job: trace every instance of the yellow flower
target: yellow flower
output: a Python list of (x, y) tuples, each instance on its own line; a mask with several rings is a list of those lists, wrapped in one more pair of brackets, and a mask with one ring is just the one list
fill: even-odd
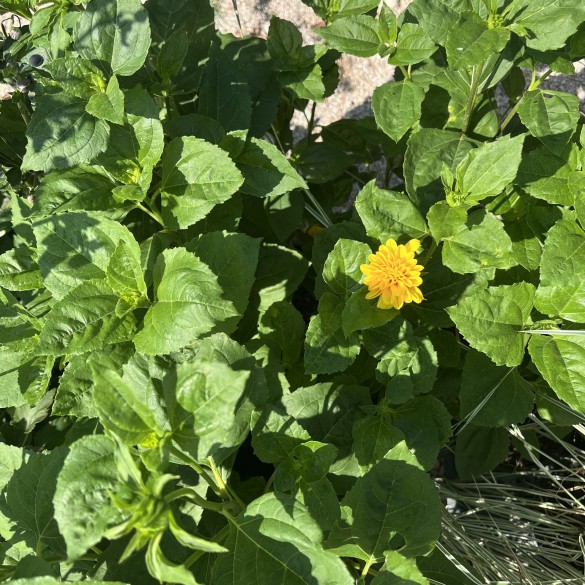
[(424, 299), (418, 286), (422, 284), (420, 274), (423, 268), (415, 259), (415, 253), (420, 247), (419, 240), (414, 239), (404, 245), (398, 245), (394, 239), (389, 239), (385, 244), (381, 245), (377, 252), (368, 256), (369, 264), (362, 264), (360, 268), (365, 277), (363, 282), (367, 285), (369, 291), (366, 296), (367, 299), (378, 298), (377, 307), (383, 309), (400, 309), (404, 303), (419, 303)]

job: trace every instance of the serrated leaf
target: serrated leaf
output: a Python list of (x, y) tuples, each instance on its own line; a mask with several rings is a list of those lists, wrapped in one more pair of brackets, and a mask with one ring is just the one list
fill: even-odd
[[(297, 585), (326, 582), (342, 585), (350, 585), (353, 580), (342, 561), (333, 554), (322, 547), (323, 536), (320, 528), (307, 509), (292, 496), (284, 494), (266, 494), (251, 503), (241, 515), (230, 521), (230, 536), (226, 544), (231, 552), (219, 557), (213, 568), (211, 583), (215, 585), (248, 585), (252, 583), (260, 585), (272, 585), (276, 582), (286, 585)], [(236, 562), (236, 559), (251, 559), (253, 562)]]
[(358, 195), (355, 205), (368, 235), (385, 244), (389, 237), (398, 240), (408, 237), (413, 238), (420, 238), (427, 234), (426, 224), (423, 217), (415, 205), (405, 194), (381, 189), (376, 186), (374, 180), (365, 185)]
[(97, 59), (109, 65), (114, 74), (122, 76), (129, 76), (136, 72), (143, 64), (146, 58), (151, 41), (149, 19), (146, 11), (139, 0), (93, 0), (83, 12), (77, 22), (74, 32), (75, 48), (83, 57), (91, 61)]
[(534, 403), (534, 394), (529, 383), (524, 380), (515, 368), (498, 367), (485, 355), (475, 351), (469, 351), (466, 356), (463, 374), (460, 396), (460, 412), (462, 418), (467, 418), (476, 425), (491, 427), (503, 427), (513, 423), (522, 423), (532, 410)]
[(79, 57), (61, 57), (44, 64), (44, 68), (49, 72), (52, 78), (59, 86), (62, 90), (71, 95), (79, 98), (88, 99), (95, 94), (97, 87), (103, 83), (105, 87), (105, 81), (103, 72), (90, 61)]
[(332, 47), (342, 52), (361, 57), (369, 57), (377, 54), (382, 44), (379, 34), (379, 24), (377, 20), (370, 16), (364, 15), (359, 15), (351, 17), (337, 19), (330, 23), (324, 28), (317, 29), (314, 31)]
[(421, 106), (425, 96), (423, 88), (408, 80), (398, 82), (390, 82), (375, 89), (372, 98), (372, 107), (377, 125), (391, 138), (398, 142), (421, 117)]
[(460, 274), (473, 273), (484, 268), (507, 268), (515, 264), (512, 254), (512, 242), (505, 230), (503, 222), (499, 221), (493, 214), (479, 210), (470, 214), (466, 222), (451, 236), (445, 238), (443, 245), (443, 263), (453, 271)]
[(218, 204), (228, 200), (242, 185), (243, 177), (227, 154), (218, 147), (195, 137), (179, 137), (167, 145), (163, 154), (161, 194), (163, 219), (170, 227), (183, 229), (202, 219)]
[(240, 189), (245, 194), (261, 197), (280, 195), (298, 188), (307, 188), (307, 184), (291, 165), (287, 158), (273, 145), (257, 138), (253, 138), (244, 145), (243, 151), (235, 159), (237, 166), (244, 178), (244, 182)]
[(54, 169), (63, 169), (88, 162), (107, 149), (109, 137), (109, 125), (105, 121), (97, 119), (85, 111), (86, 101), (63, 93), (47, 94), (40, 97), (27, 130), (27, 148), (22, 164), (22, 170), (41, 171), (47, 172)]
[(302, 349), (305, 324), (301, 314), (293, 305), (286, 301), (278, 301), (274, 303), (264, 312), (258, 325), (258, 329), (263, 343), (278, 348), (282, 360), (285, 366), (292, 366), (298, 361)]
[(38, 289), (43, 287), (43, 279), (39, 268), (34, 258), (33, 251), (29, 248), (23, 246), (9, 250), (0, 255), (0, 286), (12, 291), (21, 291)]
[(516, 366), (520, 364), (524, 356), (526, 338), (520, 331), (529, 323), (535, 291), (534, 286), (523, 281), (512, 285), (493, 287), (468, 295), (456, 305), (447, 309), (448, 313), (471, 346), (485, 353), (498, 365)]
[(547, 148), (555, 152), (563, 148), (570, 140), (576, 129), (579, 118), (579, 98), (574, 95), (562, 92), (538, 89), (525, 93), (519, 104), (518, 113), (522, 122), (528, 129), (532, 135), (539, 138)]
[(188, 252), (183, 248), (166, 250), (160, 255), (155, 268), (157, 279), (155, 283), (156, 301), (145, 315), (143, 329), (133, 338), (137, 351), (150, 355), (165, 354), (185, 346), (224, 321), (238, 314), (232, 302), (224, 299), (216, 277), (207, 266), (193, 254)]
[(376, 303), (365, 297), (368, 291), (367, 287), (363, 286), (359, 288), (348, 298), (342, 311), (342, 329), (345, 335), (347, 336), (356, 331), (380, 327), (396, 317), (400, 312), (394, 309), (379, 309)]
[(460, 479), (464, 480), (479, 476), (492, 470), (507, 457), (510, 443), (508, 431), (504, 428), (491, 428), (481, 427), (470, 424), (458, 433), (455, 449), (455, 465)]
[(81, 438), (72, 445), (57, 479), (57, 483), (54, 497), (55, 515), (60, 530), (66, 542), (68, 558), (77, 559), (90, 548), (102, 539), (106, 530), (122, 521), (124, 516), (113, 504), (109, 494), (117, 487), (118, 476), (114, 453), (114, 441), (102, 435), (94, 435)]
[(388, 60), (389, 64), (401, 66), (415, 64), (425, 60), (433, 54), (437, 48), (435, 44), (420, 27), (412, 23), (404, 23), (398, 34), (396, 43), (395, 52), (391, 54)]
[(467, 219), (467, 213), (464, 207), (458, 206), (451, 206), (445, 201), (439, 201), (432, 206), (427, 214), (427, 221), (431, 234), (437, 243), (452, 236), (461, 230)]
[(472, 12), (465, 12), (453, 26), (445, 42), (445, 47), (449, 64), (453, 70), (467, 69), (485, 61), (487, 56), (503, 51), (510, 37), (510, 31), (502, 27), (491, 28), (476, 14)]
[(385, 559), (385, 563), (372, 581), (372, 585), (429, 585), (429, 581), (421, 572), (418, 568), (415, 560), (406, 558), (397, 551), (390, 550), (384, 553)]
[(156, 67), (159, 74), (163, 79), (167, 78), (171, 78), (179, 74), (188, 50), (189, 38), (185, 28), (179, 28), (167, 37), (161, 48), (157, 58)]
[(515, 178), (520, 164), (524, 139), (523, 134), (513, 138), (505, 136), (493, 142), (485, 143), (478, 148), (470, 151), (457, 167), (456, 171), (457, 183), (457, 189), (466, 203), (476, 203), (491, 195), (499, 195)]
[(124, 122), (124, 94), (120, 89), (118, 81), (116, 77), (112, 76), (106, 88), (104, 93), (96, 93), (91, 96), (85, 108), (88, 113), (99, 119), (122, 125)]
[(49, 355), (80, 354), (125, 341), (130, 340), (136, 327), (136, 321), (132, 314), (118, 315), (116, 310), (119, 300), (118, 295), (104, 282), (96, 281), (79, 285), (54, 305), (45, 319), (45, 323), (39, 338), (38, 352)]
[(341, 295), (347, 298), (354, 292), (360, 288), (359, 283), (362, 277), (360, 265), (364, 263), (371, 252), (370, 247), (366, 244), (352, 240), (342, 238), (337, 241), (334, 248), (328, 256), (323, 269), (323, 278), (328, 287), (333, 293)]
[(435, 42), (443, 46), (453, 27), (459, 18), (459, 14), (447, 3), (438, 3), (433, 0), (419, 0), (413, 2), (409, 9), (416, 18), (427, 35)]

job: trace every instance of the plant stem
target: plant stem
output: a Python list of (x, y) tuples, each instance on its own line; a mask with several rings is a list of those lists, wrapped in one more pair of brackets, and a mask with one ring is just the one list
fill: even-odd
[(139, 202), (136, 206), (148, 215), (163, 227), (163, 228), (166, 227), (163, 221), (161, 216), (157, 213), (153, 211), (152, 211), (140, 203)]
[(403, 74), (406, 80), (410, 80), (411, 77), (410, 76), (409, 70), (400, 65), (398, 67)]
[(473, 67), (470, 91), (466, 107), (465, 115), (464, 115), (462, 131), (464, 134), (467, 132), (473, 111), (477, 97), (480, 79), (482, 74), (484, 64), (481, 63)]
[(538, 88), (541, 83), (553, 72), (552, 69), (548, 69), (539, 79), (535, 79), (535, 73), (533, 70), (532, 80), (527, 92), (525, 92), (521, 99), (519, 99), (515, 106), (514, 106), (500, 126), (500, 135), (514, 117), (518, 111), (521, 102), (525, 95), (529, 92), (534, 90)]
[[(208, 552), (199, 550), (190, 555), (187, 559), (183, 564), (187, 569), (192, 565), (202, 556)], [(230, 528), (229, 524), (219, 531), (211, 541), (219, 544), (228, 536)]]

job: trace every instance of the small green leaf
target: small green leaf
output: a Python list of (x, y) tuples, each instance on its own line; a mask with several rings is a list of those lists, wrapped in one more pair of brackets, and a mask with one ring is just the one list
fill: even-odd
[(428, 579), (421, 573), (416, 564), (415, 560), (406, 558), (397, 551), (390, 550), (384, 553), (385, 559), (385, 563), (372, 581), (372, 585), (429, 585)]
[(516, 366), (520, 364), (524, 356), (526, 339), (521, 330), (528, 324), (535, 292), (534, 286), (523, 281), (509, 286), (490, 287), (486, 290), (476, 292), (465, 297), (456, 305), (446, 310), (471, 346), (485, 353), (498, 365)]
[(314, 31), (332, 47), (342, 52), (361, 57), (369, 57), (377, 54), (382, 45), (382, 42), (379, 35), (379, 22), (371, 16), (363, 15), (355, 16), (337, 19), (330, 23), (324, 28), (317, 29)]
[(177, 76), (182, 68), (183, 62), (187, 54), (189, 41), (188, 34), (184, 28), (179, 28), (172, 33), (165, 41), (161, 48), (157, 58), (156, 67), (159, 74), (163, 79), (168, 79)]
[(409, 80), (398, 82), (391, 82), (378, 87), (374, 92), (372, 98), (372, 107), (377, 125), (392, 139), (398, 142), (421, 117), (421, 106), (425, 96), (424, 89)]
[(22, 170), (47, 172), (54, 169), (68, 168), (90, 161), (107, 148), (109, 136), (109, 126), (107, 122), (97, 119), (85, 111), (86, 101), (62, 93), (42, 95), (39, 99), (27, 130), (27, 148), (22, 164)]
[(431, 234), (437, 243), (443, 240), (453, 236), (462, 229), (467, 219), (467, 213), (464, 207), (458, 206), (451, 206), (445, 201), (439, 201), (432, 206), (427, 215), (427, 221)]
[(415, 64), (425, 60), (433, 54), (437, 48), (435, 44), (420, 27), (412, 23), (404, 23), (398, 33), (395, 51), (388, 59), (389, 64), (400, 66)]
[(238, 314), (232, 302), (224, 299), (221, 288), (215, 275), (203, 262), (183, 248), (166, 250), (160, 255), (155, 268), (156, 279), (155, 283), (156, 301), (145, 315), (143, 329), (133, 338), (137, 351), (150, 355), (165, 354), (182, 348), (223, 321)]
[(405, 194), (381, 189), (376, 186), (375, 181), (371, 181), (362, 188), (358, 195), (355, 205), (359, 215), (369, 236), (385, 244), (389, 238), (400, 240), (406, 237), (415, 238), (420, 238), (427, 234), (427, 228), (423, 217), (415, 205)]
[(124, 122), (124, 95), (120, 88), (116, 77), (112, 76), (106, 88), (105, 93), (96, 93), (91, 96), (85, 108), (88, 113), (99, 119), (122, 125)]
[(342, 238), (337, 241), (334, 248), (327, 258), (323, 270), (323, 279), (331, 291), (344, 297), (347, 298), (360, 288), (359, 284), (362, 277), (360, 265), (366, 262), (368, 257), (371, 253), (370, 247), (366, 244), (352, 240)]
[(270, 346), (278, 348), (281, 358), (285, 366), (293, 366), (299, 359), (303, 343), (303, 338), (305, 330), (305, 324), (302, 316), (288, 301), (277, 301), (270, 306), (262, 316), (258, 326), (262, 341)]
[(366, 286), (362, 286), (349, 296), (342, 311), (342, 328), (344, 335), (348, 336), (356, 331), (380, 327), (396, 317), (400, 312), (394, 309), (379, 309), (375, 299), (367, 299), (366, 295), (368, 291)]
[(34, 259), (34, 255), (31, 249), (24, 246), (11, 249), (0, 255), (0, 286), (8, 290), (15, 291), (21, 291), (38, 289), (43, 287), (43, 278), (39, 268)]
[(243, 177), (227, 154), (218, 147), (195, 137), (181, 137), (174, 140), (166, 146), (163, 156), (162, 167), (162, 214), (165, 221), (170, 227), (183, 229), (202, 219), (218, 204), (228, 200), (242, 185)]

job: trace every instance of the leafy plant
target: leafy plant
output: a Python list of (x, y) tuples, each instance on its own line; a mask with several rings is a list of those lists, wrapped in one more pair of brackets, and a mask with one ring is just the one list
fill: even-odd
[[(551, 73), (572, 73), (572, 62), (585, 56), (585, 9), (579, 0), (414, 0), (400, 17), (379, 2), (306, 0), (326, 24), (316, 31), (325, 43), (306, 46), (293, 23), (273, 17), (267, 39), (218, 34), (208, 1), (73, 0), (0, 2), (20, 19), (2, 44), (3, 75), (9, 98), (0, 103), (0, 156), (2, 188), (0, 270), (0, 578), (24, 585), (50, 585), (59, 581), (198, 584), (464, 584), (515, 576), (509, 563), (499, 572), (473, 566), (469, 546), (456, 537), (457, 518), (443, 509), (456, 484), (491, 471), (512, 456), (541, 461), (518, 437), (538, 426), (546, 433), (567, 434), (585, 416), (584, 135), (577, 96), (542, 88)], [(315, 106), (336, 91), (340, 53), (364, 57), (379, 55), (396, 67), (395, 80), (376, 89), (372, 97), (373, 117), (318, 126)], [(311, 112), (305, 137), (294, 137), (290, 123), (295, 110)], [(502, 111), (495, 96), (503, 90), (508, 106)], [(375, 173), (380, 160), (385, 161), (385, 177)]]

